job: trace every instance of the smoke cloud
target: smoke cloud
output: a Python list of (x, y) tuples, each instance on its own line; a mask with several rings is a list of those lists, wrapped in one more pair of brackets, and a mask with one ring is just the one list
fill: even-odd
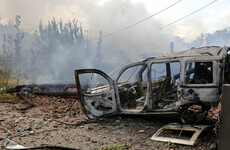
[[(22, 18), (22, 25), (23, 29), (32, 29), (37, 28), (41, 19), (44, 27), (48, 27), (47, 21), (54, 17), (57, 19), (62, 18), (63, 22), (68, 22), (67, 19), (75, 17), (78, 21), (78, 25), (83, 27), (84, 30), (87, 34), (90, 44), (90, 50), (86, 51), (83, 49), (69, 46), (63, 46), (59, 42), (50, 56), (49, 54), (52, 49), (46, 49), (48, 53), (41, 56), (48, 59), (32, 59), (42, 53), (38, 51), (44, 51), (44, 47), (39, 47), (38, 42), (31, 39), (32, 34), (26, 34), (23, 40), (21, 52), (28, 62), (22, 65), (27, 68), (31, 68), (26, 72), (30, 82), (44, 83), (48, 82), (52, 83), (57, 82), (74, 82), (74, 76), (73, 72), (75, 69), (90, 68), (98, 68), (108, 73), (114, 70), (117, 66), (121, 65), (121, 66), (138, 59), (142, 59), (144, 54), (148, 53), (150, 58), (156, 54), (169, 52), (169, 43), (173, 40), (173, 36), (168, 35), (162, 31), (156, 31), (161, 25), (161, 23), (151, 19), (121, 32), (105, 38), (101, 40), (100, 58), (96, 58), (98, 55), (97, 46), (100, 39), (92, 40), (99, 37), (99, 31), (102, 31), (102, 35), (111, 33), (131, 24), (135, 23), (149, 16), (148, 12), (143, 4), (137, 3), (133, 4), (130, 0), (116, 0), (118, 1), (109, 0), (102, 5), (98, 3), (88, 0), (84, 1), (69, 1), (64, 3), (64, 0), (58, 1), (52, 0), (48, 1), (44, 0), (38, 1), (23, 0), (24, 1), (9, 0), (2, 3), (2, 7), (9, 8), (8, 10), (4, 9), (2, 16), (8, 18), (13, 18), (14, 15), (19, 14)], [(95, 58), (100, 60), (95, 62)]]
[[(24, 0), (8, 0), (0, 2), (0, 7), (2, 11), (0, 15), (3, 17), (0, 23), (6, 23), (8, 18), (14, 18), (17, 14), (21, 15), (22, 26), (25, 31), (31, 31), (26, 33), (22, 43), (21, 53), (27, 62), (23, 64), (25, 68), (29, 68), (27, 71), (27, 76), (31, 82), (42, 83), (48, 83), (67, 82), (74, 83), (74, 69), (93, 68), (101, 69), (107, 73), (112, 71), (119, 66), (123, 66), (128, 63), (147, 57), (151, 57), (157, 55), (170, 52), (170, 42), (174, 42), (174, 51), (186, 49), (193, 45), (184, 42), (181, 38), (174, 36), (178, 34), (172, 32), (168, 33), (164, 30), (156, 30), (164, 25), (159, 19), (155, 20), (154, 17), (142, 23), (107, 37), (102, 36), (112, 33), (137, 22), (151, 15), (147, 11), (144, 5), (140, 3), (132, 3), (131, 0), (108, 0), (102, 4), (91, 0), (71, 0), (67, 1), (63, 0), (55, 1), (57, 0), (42, 0), (38, 1)], [(64, 23), (67, 23), (75, 18), (78, 20), (78, 27), (82, 27), (86, 41), (88, 37), (89, 47), (86, 49), (68, 45), (64, 45), (60, 42), (56, 44), (56, 47), (50, 55), (51, 49), (41, 47), (41, 44), (34, 37), (33, 32), (37, 29), (37, 33), (40, 37), (39, 28), (39, 23), (41, 19), (44, 28), (49, 26), (48, 21), (52, 21), (53, 17), (58, 21), (60, 17)], [(100, 55), (98, 55), (99, 32), (102, 31)], [(47, 59), (40, 60), (35, 58), (37, 55)], [(188, 27), (185, 31), (193, 36)], [(0, 26), (0, 35), (2, 31)], [(47, 53), (41, 53), (45, 51), (46, 49)], [(193, 23), (197, 24), (198, 20)], [(67, 38), (60, 41), (67, 40)], [(115, 73), (116, 73), (120, 70), (118, 69)], [(94, 60), (99, 59), (99, 61)]]

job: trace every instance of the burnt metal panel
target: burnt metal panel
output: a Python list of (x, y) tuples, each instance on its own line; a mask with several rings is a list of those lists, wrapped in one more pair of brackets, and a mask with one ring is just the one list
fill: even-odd
[(64, 147), (56, 146), (52, 146), (46, 145), (46, 146), (30, 147), (25, 147), (16, 143), (15, 142), (10, 140), (7, 138), (5, 138), (3, 142), (2, 148), (9, 150), (79, 150), (79, 149)]
[[(108, 75), (101, 71), (96, 69), (82, 69), (80, 70), (75, 70), (75, 75), (77, 87), (81, 104), (84, 112), (89, 119), (95, 119), (103, 116), (107, 116), (112, 115), (117, 113), (117, 106), (115, 94), (114, 82), (113, 81)], [(84, 74), (85, 73), (95, 73), (100, 75), (108, 81), (109, 85), (105, 85), (100, 87), (98, 87), (93, 91), (90, 93), (84, 93), (81, 88), (79, 76), (80, 74)], [(103, 92), (102, 88), (109, 89), (108, 91)], [(97, 91), (98, 89), (98, 92), (94, 92)]]
[[(196, 140), (204, 129), (208, 127), (208, 125), (183, 125), (171, 123), (171, 124), (166, 125), (159, 129), (151, 138), (151, 140), (166, 142), (170, 142), (179, 144), (188, 145), (195, 145), (193, 144), (197, 141)], [(184, 138), (182, 137), (183, 133), (184, 132), (191, 132), (190, 137)], [(171, 132), (169, 133), (168, 133), (164, 133), (164, 131), (168, 131), (167, 130)], [(179, 134), (170, 134), (174, 132), (175, 132)], [(167, 136), (169, 134), (169, 135), (167, 138)]]
[(226, 54), (227, 47), (210, 46), (206, 46), (208, 47), (204, 47), (192, 49), (180, 51), (176, 52), (163, 55), (152, 58), (147, 59), (147, 60), (162, 59), (176, 58), (195, 57), (204, 57), (202, 56), (209, 57), (222, 56)]
[(182, 98), (187, 101), (199, 103), (202, 102), (202, 103), (217, 102), (219, 101), (219, 94), (217, 86), (216, 88), (204, 87), (206, 88), (198, 87), (193, 88), (189, 87), (191, 88), (183, 88), (183, 93)]

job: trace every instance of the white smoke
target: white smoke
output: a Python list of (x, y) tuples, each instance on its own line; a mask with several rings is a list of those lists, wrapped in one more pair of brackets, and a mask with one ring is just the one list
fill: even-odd
[[(174, 36), (166, 33), (162, 30), (156, 30), (164, 24), (152, 18), (144, 22), (128, 29), (108, 37), (102, 39), (102, 45), (100, 62), (96, 63), (93, 61), (97, 55), (97, 44), (98, 40), (91, 40), (91, 48), (90, 52), (86, 52), (69, 47), (58, 46), (57, 48), (50, 58), (46, 59), (45, 62), (36, 62), (41, 64), (34, 66), (33, 63), (27, 63), (24, 67), (30, 68), (30, 72), (28, 72), (28, 76), (31, 82), (47, 83), (54, 82), (70, 82), (74, 83), (74, 69), (91, 68), (98, 68), (108, 73), (110, 72), (120, 65), (126, 64), (135, 60), (141, 59), (143, 54), (149, 54), (149, 57), (159, 54), (170, 52), (170, 42), (174, 42)], [(99, 37), (99, 32), (101, 29), (103, 35), (105, 35), (121, 29), (127, 26), (137, 22), (151, 15), (147, 11), (144, 5), (140, 3), (133, 3), (129, 0), (108, 0), (102, 6), (93, 1), (87, 0), (82, 1), (78, 0), (71, 0), (67, 2), (63, 0), (59, 1), (53, 0), (48, 1), (44, 0), (38, 1), (24, 0), (22, 1), (8, 0), (1, 5), (8, 9), (2, 12), (6, 14), (5, 17), (13, 17), (17, 14), (21, 15), (22, 19), (22, 26), (27, 29), (37, 28), (41, 18), (44, 24), (46, 24), (47, 20), (51, 20), (54, 17), (61, 18), (65, 21), (68, 18), (76, 17), (84, 28), (89, 30), (89, 38), (92, 39)], [(34, 41), (30, 39), (30, 36), (25, 36), (22, 49), (24, 56), (28, 55), (27, 59), (33, 61), (31, 54), (33, 49), (42, 50), (42, 47), (33, 44)], [(175, 49), (184, 47), (175, 43)], [(41, 74), (36, 75), (37, 71)]]

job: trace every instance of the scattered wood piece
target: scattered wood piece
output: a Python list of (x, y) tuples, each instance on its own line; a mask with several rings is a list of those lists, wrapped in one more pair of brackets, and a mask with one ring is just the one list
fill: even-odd
[(27, 103), (30, 105), (28, 106), (23, 108), (19, 108), (16, 110), (25, 110), (30, 108), (34, 106), (34, 104), (31, 100), (26, 98), (23, 94), (19, 92), (19, 93), (16, 94), (21, 98)]
[(139, 130), (138, 133), (144, 133), (144, 130)]
[(62, 91), (66, 91), (70, 88), (70, 84), (66, 84), (62, 90)]

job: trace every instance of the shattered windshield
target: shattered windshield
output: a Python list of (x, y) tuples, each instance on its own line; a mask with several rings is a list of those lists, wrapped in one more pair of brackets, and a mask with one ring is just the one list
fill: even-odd
[(134, 66), (130, 67), (124, 71), (120, 77), (119, 76), (118, 83), (120, 83), (127, 82), (135, 80), (135, 79), (137, 76), (139, 72), (144, 66), (145, 65), (136, 65), (138, 66)]

